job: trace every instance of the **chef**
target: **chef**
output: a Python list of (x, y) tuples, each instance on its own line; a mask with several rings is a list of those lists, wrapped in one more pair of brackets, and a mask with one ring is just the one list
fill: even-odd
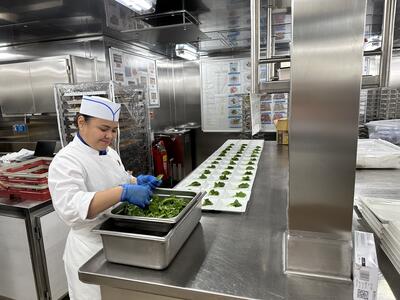
[(54, 208), (62, 220), (71, 228), (67, 240), (63, 258), (68, 282), (69, 294), (70, 299), (74, 300), (91, 299), (89, 300), (101, 299), (99, 286), (82, 283), (78, 277), (78, 270), (85, 262), (102, 248), (102, 243), (99, 236), (91, 232), (91, 229), (105, 219), (104, 212), (119, 202), (128, 202), (143, 207), (149, 204), (153, 189), (160, 185), (161, 181), (150, 175), (141, 175), (136, 178), (130, 175), (125, 169), (117, 152), (109, 147), (117, 134), (120, 105), (112, 102), (105, 98), (93, 96), (84, 96), (81, 104), (80, 111), (76, 118), (78, 132), (74, 139), (55, 156), (49, 168), (48, 182)]

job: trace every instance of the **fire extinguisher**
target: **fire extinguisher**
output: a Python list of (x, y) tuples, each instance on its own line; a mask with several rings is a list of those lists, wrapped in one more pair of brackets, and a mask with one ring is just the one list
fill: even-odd
[(168, 174), (168, 158), (166, 149), (163, 141), (162, 140), (155, 143), (152, 148), (152, 151), (154, 163), (154, 167), (155, 173), (158, 177), (158, 175), (163, 175), (163, 182), (168, 182), (169, 177)]

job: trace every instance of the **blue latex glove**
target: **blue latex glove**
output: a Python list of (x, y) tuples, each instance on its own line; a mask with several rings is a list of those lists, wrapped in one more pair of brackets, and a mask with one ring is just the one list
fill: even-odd
[(139, 175), (137, 178), (137, 184), (139, 185), (148, 186), (152, 189), (154, 189), (159, 186), (161, 185), (162, 181), (151, 175)]
[(136, 205), (142, 208), (150, 204), (150, 200), (153, 194), (151, 190), (148, 186), (143, 185), (125, 184), (121, 186), (123, 189), (120, 200), (122, 202), (128, 202), (132, 204)]

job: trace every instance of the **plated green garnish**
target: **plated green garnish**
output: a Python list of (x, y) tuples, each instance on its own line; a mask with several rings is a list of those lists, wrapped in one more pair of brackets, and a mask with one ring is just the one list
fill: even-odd
[(229, 204), (229, 206), (236, 207), (240, 207), (243, 205), (237, 200), (235, 200), (235, 201)]
[(214, 188), (221, 188), (225, 186), (225, 183), (223, 182), (217, 181), (219, 182), (215, 182), (214, 184)]
[(213, 205), (213, 202), (211, 201), (207, 198), (208, 199), (205, 199), (202, 205), (203, 206), (208, 206)]
[(237, 192), (234, 196), (234, 197), (238, 197), (242, 198), (246, 197), (246, 194), (242, 192)]
[(210, 189), (209, 195), (214, 196), (218, 196), (219, 195), (219, 191), (217, 191), (213, 189), (211, 191)]
[(242, 183), (238, 185), (238, 188), (248, 188), (249, 186), (249, 184), (247, 183)]
[(229, 178), (229, 177), (225, 175), (223, 175), (219, 176), (219, 179), (222, 180), (228, 180)]

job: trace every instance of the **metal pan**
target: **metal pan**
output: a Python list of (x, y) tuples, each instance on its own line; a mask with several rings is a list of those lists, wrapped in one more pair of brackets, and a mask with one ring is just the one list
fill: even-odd
[(198, 203), (205, 194), (206, 193), (197, 193), (189, 191), (158, 188), (152, 193), (162, 197), (168, 197), (172, 195), (183, 198), (190, 199), (190, 201), (182, 211), (176, 216), (172, 218), (156, 218), (136, 216), (131, 216), (121, 215), (117, 213), (123, 210), (127, 203), (123, 203), (112, 209), (110, 213), (106, 214), (111, 218), (114, 219), (115, 224), (119, 226), (128, 226), (145, 228), (150, 231), (167, 232), (188, 212), (195, 203)]
[(136, 226), (138, 227), (121, 226), (117, 224), (115, 219), (110, 218), (101, 224), (97, 225), (92, 231), (101, 235), (106, 259), (110, 262), (161, 270), (167, 267), (178, 252), (198, 223), (201, 217), (201, 197), (191, 207), (188, 211), (171, 230), (167, 232), (149, 231), (147, 226)]

